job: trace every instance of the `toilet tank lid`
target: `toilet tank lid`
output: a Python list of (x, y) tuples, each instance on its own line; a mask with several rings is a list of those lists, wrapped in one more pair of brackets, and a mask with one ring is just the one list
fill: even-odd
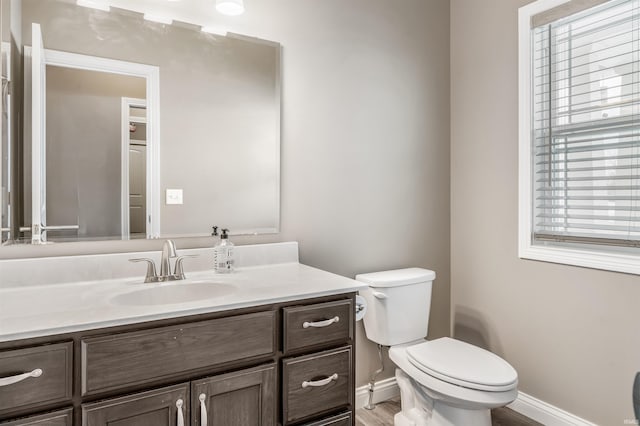
[(356, 280), (367, 283), (372, 287), (390, 287), (421, 283), (435, 280), (436, 275), (434, 271), (420, 268), (404, 268), (406, 269), (401, 269), (356, 275)]

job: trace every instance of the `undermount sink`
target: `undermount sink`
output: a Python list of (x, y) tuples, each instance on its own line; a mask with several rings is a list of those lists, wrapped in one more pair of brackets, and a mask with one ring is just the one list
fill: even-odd
[(177, 304), (211, 299), (231, 294), (235, 291), (235, 287), (227, 284), (198, 282), (186, 284), (182, 283), (167, 283), (159, 285), (155, 284), (149, 284), (150, 287), (123, 294), (120, 294), (112, 298), (112, 302), (122, 305), (131, 305), (135, 306), (144, 305), (154, 305)]

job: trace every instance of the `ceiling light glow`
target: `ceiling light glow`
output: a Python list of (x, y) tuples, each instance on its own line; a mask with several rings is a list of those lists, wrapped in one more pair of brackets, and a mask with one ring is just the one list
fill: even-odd
[(216, 7), (217, 11), (225, 15), (232, 16), (237, 16), (242, 14), (245, 10), (243, 0), (216, 0)]

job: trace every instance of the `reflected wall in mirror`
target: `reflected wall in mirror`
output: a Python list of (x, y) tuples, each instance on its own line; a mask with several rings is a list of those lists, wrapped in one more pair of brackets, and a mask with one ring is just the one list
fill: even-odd
[[(153, 235), (151, 227), (147, 230), (145, 217), (153, 215), (146, 211), (147, 176), (146, 171), (147, 156), (146, 113), (146, 81), (140, 77), (47, 65), (46, 70), (46, 180), (46, 216), (41, 217), (41, 223), (57, 227), (55, 232), (46, 232), (54, 239), (72, 238), (102, 239), (115, 235), (134, 237)], [(141, 105), (143, 114), (134, 116), (131, 112), (134, 105)]]
[[(2, 13), (3, 58), (3, 78), (6, 64), (12, 66), (11, 94), (4, 96), (2, 152), (2, 240), (6, 245), (18, 241), (60, 241), (170, 237), (207, 235), (211, 225), (227, 226), (234, 234), (278, 232), (279, 222), (280, 100), (280, 46), (276, 43), (235, 35), (222, 36), (205, 33), (197, 27), (179, 22), (169, 25), (146, 21), (141, 14), (114, 8), (109, 12), (81, 7), (67, 0), (0, 0), (11, 19), (7, 22)], [(37, 84), (34, 23), (40, 27), (43, 43), (41, 89)], [(24, 67), (16, 69), (14, 62), (23, 63)]]

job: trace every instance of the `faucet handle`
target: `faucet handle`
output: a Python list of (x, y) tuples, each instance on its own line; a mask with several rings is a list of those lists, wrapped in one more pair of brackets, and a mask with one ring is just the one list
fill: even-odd
[(141, 262), (147, 262), (147, 270), (145, 278), (145, 283), (157, 282), (158, 278), (154, 261), (149, 258), (133, 258), (128, 261), (136, 263)]
[(184, 273), (183, 266), (183, 260), (186, 258), (196, 258), (200, 256), (198, 255), (181, 255), (176, 259), (173, 276), (174, 276), (176, 280), (182, 280), (186, 278)]

